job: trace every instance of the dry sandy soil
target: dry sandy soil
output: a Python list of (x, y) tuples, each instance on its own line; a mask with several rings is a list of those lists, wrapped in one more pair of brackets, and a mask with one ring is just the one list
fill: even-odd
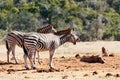
[[(116, 41), (97, 41), (95, 42), (80, 42), (75, 45), (70, 44), (72, 43), (67, 43), (57, 49), (56, 50), (53, 60), (54, 70), (49, 70), (49, 65), (48, 67), (49, 59), (49, 53), (47, 52), (41, 52), (40, 55), (41, 64), (38, 64), (37, 59), (36, 61), (36, 65), (37, 69), (35, 70), (25, 70), (23, 60), (23, 52), (21, 48), (17, 47), (16, 48), (16, 55), (19, 62), (19, 64), (15, 64), (14, 60), (10, 60), (11, 63), (9, 65), (6, 61), (6, 50), (5, 45), (0, 45), (0, 80), (120, 80), (120, 42)], [(103, 58), (105, 62), (104, 64), (98, 63), (89, 63), (80, 61), (81, 57), (85, 55), (87, 56), (90, 55), (101, 55), (101, 48), (104, 47), (105, 47), (110, 54), (114, 54), (116, 56), (104, 57)], [(81, 56), (77, 58), (76, 59), (75, 55), (78, 54)], [(12, 57), (12, 55), (9, 56)], [(30, 64), (29, 65), (30, 67)]]

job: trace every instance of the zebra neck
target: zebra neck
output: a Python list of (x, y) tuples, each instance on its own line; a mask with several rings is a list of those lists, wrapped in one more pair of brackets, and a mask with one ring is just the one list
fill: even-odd
[(60, 39), (60, 45), (61, 45), (68, 41), (68, 36), (69, 35), (65, 34), (61, 36)]

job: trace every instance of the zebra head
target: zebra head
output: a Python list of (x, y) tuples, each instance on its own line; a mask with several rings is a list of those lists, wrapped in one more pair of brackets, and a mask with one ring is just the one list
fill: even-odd
[(58, 31), (55, 29), (55, 25), (51, 24), (47, 25), (50, 27), (50, 33), (56, 33)]
[(74, 43), (72, 44), (76, 45), (76, 43), (79, 39), (80, 40), (78, 36), (76, 34), (74, 30), (75, 29), (72, 29), (68, 28), (69, 31), (68, 36), (68, 41)]

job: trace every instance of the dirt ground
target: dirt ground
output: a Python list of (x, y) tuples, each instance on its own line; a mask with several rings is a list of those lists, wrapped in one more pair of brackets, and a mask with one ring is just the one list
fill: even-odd
[[(48, 67), (49, 61), (49, 53), (47, 52), (41, 52), (40, 54), (40, 58), (41, 64), (38, 64), (37, 60), (35, 65), (37, 68), (38, 69), (32, 70), (25, 70), (23, 60), (23, 52), (21, 48), (17, 47), (16, 50), (16, 55), (19, 62), (19, 64), (15, 64), (14, 60), (10, 60), (10, 64), (9, 65), (6, 61), (6, 50), (5, 45), (0, 45), (0, 80), (120, 80), (120, 42), (118, 41), (97, 41), (95, 42), (80, 42), (75, 45), (71, 44), (72, 43), (67, 43), (57, 49), (56, 50), (53, 60), (54, 69), (53, 70), (49, 70), (49, 65)], [(98, 63), (89, 63), (80, 61), (81, 57), (84, 56), (97, 55), (101, 55), (102, 52), (101, 48), (104, 46), (109, 54), (114, 54), (114, 56), (104, 57), (103, 58), (105, 62), (104, 64)], [(75, 58), (76, 54), (80, 55), (80, 57)], [(9, 56), (12, 57), (12, 55)], [(37, 59), (37, 57), (35, 58)], [(29, 65), (30, 67), (30, 64)]]

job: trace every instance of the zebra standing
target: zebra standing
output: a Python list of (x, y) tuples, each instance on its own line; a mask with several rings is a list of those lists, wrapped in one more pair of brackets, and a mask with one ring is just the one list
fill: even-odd
[(33, 63), (32, 57), (33, 53), (34, 55), (36, 51), (49, 51), (50, 55), (50, 59), (49, 66), (51, 70), (52, 66), (52, 58), (54, 54), (56, 48), (58, 48), (58, 47), (66, 42), (70, 42), (74, 44), (76, 44), (77, 39), (79, 39), (76, 35), (73, 30), (69, 28), (70, 29), (68, 29), (61, 31), (56, 32), (58, 33), (52, 34), (45, 34), (35, 33), (31, 33), (24, 35), (23, 47), (24, 53), (24, 64), (26, 69), (30, 69), (29, 68), (27, 64), (27, 56), (29, 60), (31, 65), (31, 68), (34, 69), (36, 68)]
[(23, 40), (23, 35), (26, 33), (22, 32), (15, 31), (8, 33), (5, 38), (6, 47), (7, 51), (7, 61), (9, 64), (9, 55), (12, 50), (13, 59), (14, 58), (16, 63), (18, 63), (18, 62), (15, 56), (15, 46), (18, 45), (20, 47), (22, 47), (23, 42), (22, 44)]
[[(39, 33), (45, 33), (43, 34), (54, 33), (58, 31), (55, 29), (55, 25), (51, 24), (49, 24), (49, 25), (42, 28), (38, 28), (36, 32)], [(37, 51), (38, 57), (38, 63), (40, 64), (39, 51)], [(36, 58), (36, 52), (34, 55), (34, 60), (33, 61), (35, 65), (36, 60), (35, 56)]]
[[(18, 62), (15, 56), (15, 46), (18, 45), (19, 47), (23, 47), (23, 36), (27, 33), (17, 31), (13, 31), (13, 32), (8, 33), (5, 38), (6, 45), (7, 51), (7, 61), (9, 64), (9, 55), (12, 50), (13, 59), (14, 58), (16, 63), (18, 63)], [(54, 29), (55, 26), (51, 24), (48, 25), (42, 28), (37, 29), (37, 32), (40, 33), (46, 33), (44, 34), (49, 33), (55, 33), (56, 31), (55, 27)], [(35, 56), (34, 58), (34, 64), (35, 62)], [(38, 55), (39, 57), (39, 54)]]

